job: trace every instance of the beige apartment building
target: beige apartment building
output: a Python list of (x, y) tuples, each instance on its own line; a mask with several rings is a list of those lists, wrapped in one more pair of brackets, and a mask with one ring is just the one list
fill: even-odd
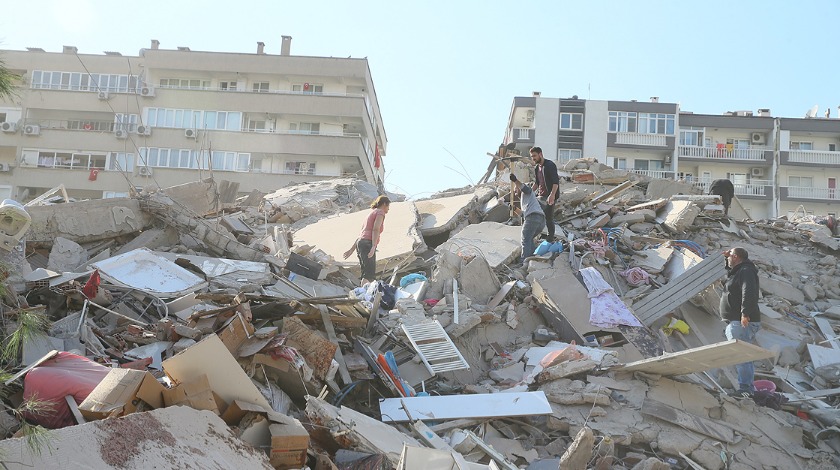
[(676, 103), (662, 103), (654, 96), (649, 102), (584, 100), (574, 97), (566, 99), (546, 98), (535, 92), (531, 97), (515, 97), (506, 128), (504, 144), (512, 143), (524, 154), (533, 145), (542, 147), (545, 155), (560, 162), (575, 158), (590, 157), (612, 166), (656, 178), (682, 179), (692, 182), (705, 191), (714, 179), (727, 178), (733, 181), (739, 198), (753, 219), (789, 216), (795, 212), (836, 216), (840, 210), (840, 195), (836, 192), (840, 169), (840, 119), (816, 118), (816, 111), (811, 111), (806, 118), (773, 117), (769, 109), (728, 112), (722, 115), (706, 115), (681, 111)]
[(283, 36), (280, 54), (266, 54), (264, 43), (258, 43), (255, 53), (192, 52), (187, 46), (163, 50), (155, 39), (135, 57), (117, 53), (79, 54), (75, 47), (65, 46), (60, 54), (37, 49), (0, 51), (7, 67), (23, 77), (16, 98), (0, 102), (0, 197), (27, 201), (62, 183), (71, 197), (92, 199), (125, 196), (133, 188), (166, 187), (210, 177), (239, 183), (239, 192), (272, 191), (290, 184), (353, 175), (382, 187), (387, 140), (367, 59), (292, 56), (291, 37)]

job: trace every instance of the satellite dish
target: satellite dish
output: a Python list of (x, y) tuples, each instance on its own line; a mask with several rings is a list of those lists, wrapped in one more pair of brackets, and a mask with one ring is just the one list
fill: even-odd
[(815, 105), (805, 114), (805, 118), (814, 118), (817, 116), (819, 105)]

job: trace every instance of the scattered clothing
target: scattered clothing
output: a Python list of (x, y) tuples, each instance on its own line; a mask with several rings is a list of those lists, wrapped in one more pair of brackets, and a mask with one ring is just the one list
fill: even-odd
[(626, 305), (615, 293), (613, 288), (604, 280), (599, 271), (592, 267), (587, 267), (580, 271), (581, 275), (589, 293), (588, 297), (592, 300), (589, 324), (603, 328), (613, 328), (619, 325), (634, 326), (643, 326)]

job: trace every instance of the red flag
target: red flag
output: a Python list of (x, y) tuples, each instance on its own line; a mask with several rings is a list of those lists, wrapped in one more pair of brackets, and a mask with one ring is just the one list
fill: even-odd
[(82, 293), (84, 294), (86, 298), (90, 299), (95, 297), (101, 280), (98, 270), (95, 270), (90, 277), (82, 289)]
[(98, 169), (91, 169), (89, 175), (88, 179), (91, 181), (96, 181), (99, 171)]

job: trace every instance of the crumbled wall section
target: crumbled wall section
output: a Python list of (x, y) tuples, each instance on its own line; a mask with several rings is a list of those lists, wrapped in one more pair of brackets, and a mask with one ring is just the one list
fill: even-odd
[(138, 200), (128, 199), (103, 199), (99, 200), (81, 201), (72, 203), (72, 217), (67, 214), (67, 206), (62, 204), (26, 207), (32, 218), (32, 224), (27, 235), (27, 241), (51, 241), (60, 236), (78, 243), (94, 242), (137, 232), (151, 225), (152, 219), (149, 214), (141, 210)]

